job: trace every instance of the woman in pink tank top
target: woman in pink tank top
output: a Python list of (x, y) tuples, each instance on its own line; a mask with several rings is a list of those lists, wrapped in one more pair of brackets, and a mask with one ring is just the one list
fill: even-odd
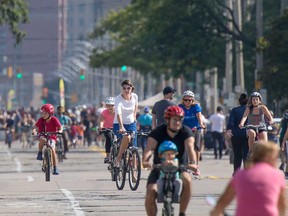
[(279, 154), (279, 147), (272, 142), (258, 142), (253, 149), (253, 162), (245, 169), (237, 171), (218, 201), (214, 209), (211, 211), (210, 216), (218, 216), (223, 215), (224, 210), (235, 197), (237, 198), (236, 207), (236, 216), (284, 216), (286, 207), (285, 192), (285, 187), (286, 187), (284, 175), (276, 168), (277, 161)]

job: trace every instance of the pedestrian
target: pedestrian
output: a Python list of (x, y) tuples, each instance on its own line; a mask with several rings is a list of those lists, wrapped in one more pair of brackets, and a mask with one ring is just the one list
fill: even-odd
[(231, 138), (232, 147), (234, 156), (234, 162), (233, 160), (234, 169), (233, 173), (241, 167), (243, 161), (243, 165), (246, 159), (248, 151), (248, 139), (246, 134), (246, 130), (244, 128), (242, 129), (239, 128), (239, 124), (245, 111), (248, 100), (248, 98), (247, 94), (243, 93), (242, 93), (239, 98), (239, 102), (240, 106), (233, 108), (230, 113), (227, 125), (226, 135)]
[[(273, 119), (268, 109), (265, 105), (262, 104), (262, 96), (257, 92), (253, 92), (250, 96), (248, 100), (248, 103), (239, 125), (240, 128), (244, 127), (244, 124), (247, 119), (247, 125), (254, 125), (250, 127), (246, 129), (247, 134), (248, 138), (248, 144), (249, 148), (248, 157), (250, 157), (255, 141), (256, 134), (256, 130), (253, 126), (261, 126), (258, 130), (259, 136), (259, 140), (267, 141), (268, 140), (267, 135), (267, 130), (266, 123), (270, 124), (271, 126), (273, 123)], [(267, 120), (265, 122), (265, 118), (266, 116)]]
[[(106, 109), (103, 110), (100, 116), (99, 125), (99, 132), (101, 133), (103, 128), (109, 129), (113, 129), (113, 122), (115, 115), (115, 111), (114, 107), (115, 99), (114, 97), (108, 97), (107, 99), (106, 97), (105, 103)], [(113, 132), (108, 130), (109, 131), (104, 131), (105, 143), (105, 150), (106, 156), (104, 159), (104, 163), (109, 163), (110, 161), (110, 151), (114, 140), (114, 136)]]
[(279, 143), (280, 143), (281, 151), (280, 156), (281, 160), (281, 164), (279, 168), (281, 170), (284, 172), (286, 177), (288, 177), (288, 158), (287, 153), (288, 147), (286, 144), (286, 142), (288, 138), (288, 109), (286, 110), (285, 111), (283, 117), (281, 120)]
[(252, 164), (245, 169), (237, 171), (221, 196), (213, 210), (211, 211), (210, 216), (218, 216), (223, 215), (224, 210), (235, 197), (236, 199), (236, 216), (245, 216), (249, 215), (258, 216), (284, 216), (286, 209), (285, 191), (286, 185), (284, 176), (276, 167), (279, 154), (279, 147), (272, 142), (265, 142), (261, 141), (254, 145), (253, 152)]
[[(136, 120), (136, 116), (138, 109), (138, 96), (134, 92), (135, 88), (130, 80), (125, 80), (121, 83), (122, 89), (122, 93), (115, 97), (115, 116), (113, 122), (113, 128), (114, 134), (118, 137), (123, 137), (118, 154), (114, 162), (115, 166), (119, 166), (123, 153), (127, 149), (128, 145), (131, 140), (131, 134), (125, 134), (126, 130), (129, 131), (133, 131), (136, 133), (137, 129)], [(133, 145), (137, 146), (137, 136), (134, 141)]]
[[(138, 117), (137, 121), (138, 131), (141, 132), (147, 133), (151, 131), (152, 127), (152, 118), (153, 118), (151, 114), (150, 113), (150, 109), (147, 105), (145, 108), (144, 106), (144, 113)], [(139, 138), (140, 143), (142, 150), (143, 153), (146, 147), (147, 141), (147, 136), (142, 136), (140, 137)]]
[[(193, 134), (193, 141), (196, 154), (196, 165), (200, 166), (199, 165), (199, 163), (201, 152), (201, 147), (202, 131), (205, 127), (205, 126), (203, 122), (202, 112), (201, 114), (202, 109), (198, 102), (195, 99), (194, 93), (192, 91), (188, 90), (183, 92), (182, 99), (182, 103), (177, 106), (181, 107), (184, 111), (184, 116), (183, 125), (184, 125), (188, 126), (191, 130)], [(198, 168), (194, 174), (198, 177), (200, 177), (200, 171), (199, 166)]]
[[(218, 106), (216, 109), (216, 113), (210, 116), (209, 119), (211, 126), (212, 135), (214, 147), (214, 156), (216, 160), (218, 157), (217, 151), (219, 151), (219, 159), (223, 158), (222, 157), (222, 153), (224, 142), (224, 134), (226, 126), (225, 125), (225, 117), (223, 114), (223, 112), (222, 107)], [(217, 148), (218, 145), (218, 150)]]
[(176, 90), (169, 86), (163, 89), (163, 99), (155, 103), (152, 110), (152, 118), (153, 116), (152, 123), (152, 129), (153, 129), (157, 126), (159, 126), (163, 124), (166, 124), (166, 122), (164, 118), (164, 112), (167, 107), (174, 105), (177, 105), (173, 102), (172, 101), (174, 93), (175, 95)]
[[(196, 155), (194, 149), (194, 145), (193, 136), (192, 132), (190, 128), (182, 124), (184, 116), (184, 112), (182, 108), (178, 106), (170, 106), (165, 109), (164, 116), (168, 124), (163, 124), (157, 127), (149, 134), (147, 146), (144, 153), (143, 157), (142, 164), (144, 168), (151, 168), (151, 163), (150, 165), (149, 160), (153, 153), (153, 164), (158, 164), (162, 162), (159, 156), (158, 151), (160, 144), (166, 141), (171, 141), (177, 146), (178, 150), (177, 158), (180, 165), (187, 162), (183, 159), (184, 152), (186, 151), (189, 159), (189, 163), (186, 167), (194, 172), (197, 168), (196, 161)], [(157, 212), (156, 197), (157, 199), (157, 185), (156, 183), (160, 176), (160, 171), (156, 169), (152, 169), (148, 178), (147, 183), (147, 189), (145, 201), (145, 205), (146, 211), (148, 216), (156, 216)], [(180, 200), (179, 216), (184, 216), (190, 200), (192, 193), (192, 180), (190, 175), (187, 170), (181, 172), (180, 177), (183, 183), (183, 188)]]

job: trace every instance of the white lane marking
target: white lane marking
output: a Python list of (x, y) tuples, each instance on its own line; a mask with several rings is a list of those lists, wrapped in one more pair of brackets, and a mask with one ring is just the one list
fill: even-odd
[(10, 151), (6, 149), (7, 150), (5, 150), (9, 158), (12, 158), (12, 155)]
[(35, 181), (33, 180), (35, 179), (31, 176), (27, 176), (28, 183), (29, 182)]
[(14, 160), (16, 163), (16, 171), (18, 172), (22, 172), (22, 167), (21, 162), (17, 159), (19, 158), (14, 158)]
[(85, 214), (83, 210), (81, 208), (78, 201), (76, 201), (75, 197), (73, 195), (69, 190), (65, 189), (61, 189), (61, 190), (65, 196), (69, 199), (71, 206), (74, 211), (76, 215), (77, 216), (85, 216)]

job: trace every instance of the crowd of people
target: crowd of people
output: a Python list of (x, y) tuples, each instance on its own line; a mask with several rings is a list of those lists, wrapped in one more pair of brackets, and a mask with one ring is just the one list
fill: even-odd
[[(23, 109), (15, 111), (0, 111), (0, 126), (4, 131), (13, 131), (13, 140), (19, 139), (23, 148), (31, 147), (35, 142), (31, 137), (31, 133), (48, 132), (61, 132), (64, 146), (64, 159), (71, 145), (89, 146), (93, 143), (105, 142), (105, 154), (104, 163), (114, 163), (115, 167), (119, 166), (123, 154), (131, 140), (131, 135), (125, 131), (142, 132), (149, 133), (148, 137), (138, 137), (133, 144), (142, 149), (142, 164), (144, 168), (151, 168), (158, 163), (186, 165), (187, 170), (182, 170), (178, 175), (181, 180), (183, 190), (180, 195), (180, 215), (184, 216), (192, 193), (192, 179), (188, 171), (191, 170), (194, 176), (200, 176), (200, 163), (205, 145), (204, 138), (208, 125), (212, 136), (212, 145), (214, 153), (214, 159), (222, 159), (224, 147), (228, 153), (230, 149), (234, 156), (232, 161), (234, 168), (232, 179), (210, 215), (220, 215), (233, 198), (237, 196), (237, 215), (250, 214), (251, 210), (244, 211), (243, 205), (249, 202), (241, 199), (253, 193), (265, 200), (264, 191), (244, 192), (243, 188), (249, 184), (251, 189), (253, 185), (248, 182), (252, 181), (256, 184), (269, 185), (269, 181), (261, 181), (272, 173), (277, 183), (275, 188), (270, 189), (276, 191), (268, 203), (270, 207), (266, 213), (263, 209), (263, 215), (283, 215), (284, 210), (283, 195), (285, 188), (284, 175), (280, 175), (276, 168), (276, 161), (279, 151), (281, 160), (280, 170), (288, 177), (287, 153), (288, 127), (288, 109), (284, 114), (279, 128), (273, 123), (273, 113), (262, 102), (262, 96), (257, 92), (253, 92), (249, 97), (244, 93), (239, 96), (239, 106), (232, 108), (226, 116), (221, 106), (216, 107), (215, 113), (206, 118), (202, 113), (202, 109), (193, 92), (189, 90), (183, 92), (180, 103), (176, 104), (173, 99), (176, 90), (170, 86), (163, 88), (163, 99), (155, 103), (152, 110), (148, 107), (144, 107), (142, 114), (138, 109), (138, 97), (134, 86), (130, 80), (124, 80), (121, 84), (121, 93), (115, 97), (109, 97), (97, 107), (89, 107), (85, 105), (69, 109), (59, 106), (54, 111), (54, 105), (46, 104), (41, 107), (40, 112), (32, 108), (28, 111)], [(146, 210), (148, 215), (156, 215), (157, 209), (156, 201), (157, 197), (157, 186), (162, 175), (160, 171), (154, 168), (151, 171), (147, 181), (147, 191), (145, 201)], [(110, 150), (115, 136), (122, 137), (118, 154), (114, 161), (110, 161)], [(54, 157), (54, 169), (53, 174), (58, 175), (59, 171), (56, 164), (55, 146), (56, 136), (51, 135), (51, 146)], [(37, 160), (42, 160), (42, 148), (45, 141), (44, 137), (39, 137)], [(277, 144), (277, 134), (280, 134), (279, 142), (280, 149)], [(256, 205), (263, 205), (258, 201)], [(242, 164), (245, 169), (241, 169)]]

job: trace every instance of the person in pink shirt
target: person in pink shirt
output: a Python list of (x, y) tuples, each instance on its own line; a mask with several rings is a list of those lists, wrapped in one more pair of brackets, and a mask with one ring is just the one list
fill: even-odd
[[(102, 111), (101, 115), (100, 116), (99, 131), (101, 132), (103, 128), (110, 129), (112, 130), (113, 128), (113, 122), (115, 114), (114, 105), (115, 98), (113, 97), (109, 97), (105, 100), (106, 108), (106, 109)], [(106, 140), (105, 144), (105, 148), (106, 156), (104, 159), (104, 163), (109, 163), (110, 161), (110, 152), (111, 146), (113, 142), (114, 136), (112, 131), (105, 131), (103, 132)]]
[(253, 149), (253, 160), (246, 169), (242, 169), (237, 171), (222, 195), (220, 197), (214, 209), (210, 212), (210, 216), (218, 216), (222, 215), (226, 206), (236, 197), (237, 200), (236, 205), (236, 216), (284, 216), (286, 207), (285, 192), (285, 179), (283, 174), (276, 167), (276, 165), (279, 153), (279, 147), (272, 142), (265, 142), (263, 141), (256, 144)]

